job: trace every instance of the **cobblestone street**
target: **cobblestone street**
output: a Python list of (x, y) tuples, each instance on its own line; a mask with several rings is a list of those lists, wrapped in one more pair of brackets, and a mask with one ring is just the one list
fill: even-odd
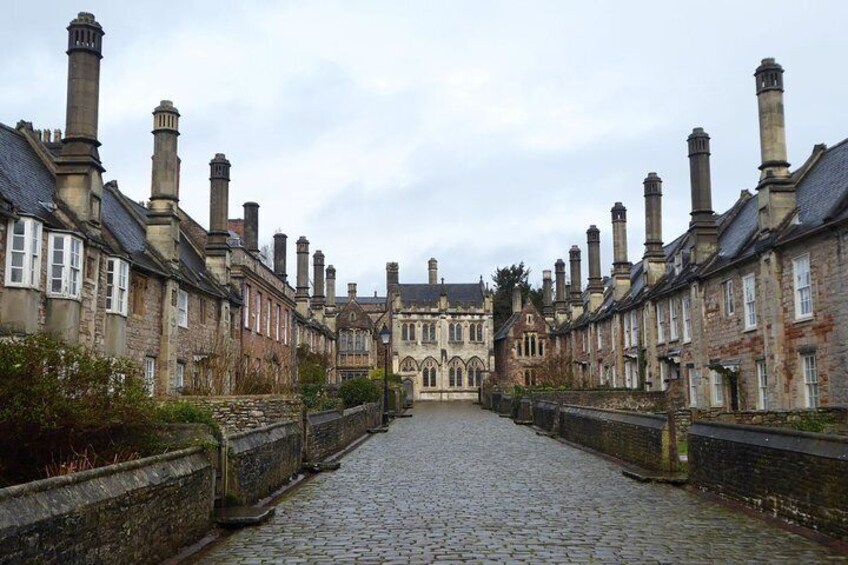
[(496, 563), (714, 563), (718, 562), (807, 563), (848, 560), (807, 539), (717, 505), (676, 487), (638, 483), (622, 476), (619, 467), (600, 458), (545, 437), (468, 403), (417, 403), (413, 418), (397, 420), (387, 434), (376, 435), (343, 459), (341, 470), (318, 476), (281, 502), (272, 521), (260, 527), (238, 531), (199, 558), (203, 563), (343, 563), (350, 562), (373, 563), (485, 562)]

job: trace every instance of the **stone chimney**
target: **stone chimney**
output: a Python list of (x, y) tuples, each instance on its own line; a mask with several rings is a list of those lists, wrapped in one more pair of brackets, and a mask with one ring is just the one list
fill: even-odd
[(790, 180), (789, 164), (787, 160), (783, 95), (783, 68), (772, 58), (765, 58), (755, 72), (758, 107), (761, 151), (760, 180), (758, 188), (759, 227), (761, 231), (769, 231), (779, 226), (787, 216), (796, 209), (796, 200), (794, 186)]
[(163, 100), (153, 113), (154, 119), (154, 153), (152, 159), (152, 177), (151, 196), (147, 216), (147, 240), (176, 270), (179, 265), (179, 254), (178, 247), (180, 234), (178, 210), (179, 195), (178, 191), (179, 163), (178, 152), (179, 120), (180, 114), (171, 101)]
[(438, 261), (434, 258), (430, 258), (428, 262), (428, 284), (433, 285), (438, 284)]
[(348, 283), (348, 301), (351, 301), (357, 298), (357, 284), (355, 283)]
[(568, 293), (566, 281), (565, 266), (565, 262), (560, 257), (555, 264), (555, 298), (554, 307), (557, 323), (561, 323), (565, 320), (565, 316), (567, 312), (568, 298)]
[(582, 314), (583, 310), (581, 283), (581, 251), (577, 245), (573, 245), (570, 249), (569, 253), (570, 261), (570, 274), (571, 278), (569, 303), (571, 308), (572, 319), (578, 317)]
[(514, 285), (512, 291), (512, 313), (517, 314), (521, 312), (522, 308), (522, 294), (520, 285)]
[(80, 220), (99, 226), (101, 220), (102, 182), (100, 175), (104, 170), (99, 158), (98, 124), (100, 63), (102, 56), (102, 39), (104, 31), (93, 15), (86, 12), (80, 12), (67, 28), (68, 34), (68, 66), (66, 108), (66, 125), (61, 154), (58, 159), (57, 182), (58, 197), (65, 202)]
[(615, 300), (620, 300), (630, 291), (630, 271), (632, 266), (628, 259), (626, 220), (627, 211), (621, 202), (616, 202), (611, 211), (613, 234), (613, 253), (614, 257), (613, 268), (613, 273), (614, 285), (613, 290)]
[(687, 140), (690, 164), (690, 180), (692, 209), (691, 213), (690, 230), (694, 239), (693, 244), (692, 262), (697, 265), (703, 265), (717, 250), (718, 231), (712, 208), (711, 192), (710, 155), (710, 136), (701, 128), (694, 128)]
[(552, 274), (550, 270), (543, 270), (543, 316), (548, 320), (553, 320), (554, 311), (553, 302)]
[(325, 266), (325, 257), (321, 250), (316, 250), (313, 256), (313, 287), (312, 308), (316, 311), (322, 311), (325, 305), (325, 291), (324, 280), (325, 274), (324, 270)]
[(326, 294), (325, 313), (328, 326), (333, 330), (335, 330), (336, 305), (336, 271), (333, 265), (329, 265), (326, 269)]
[(589, 272), (587, 289), (589, 293), (590, 306), (590, 310), (594, 311), (599, 308), (603, 300), (603, 285), (601, 276), (600, 259), (600, 232), (596, 225), (591, 225), (587, 231), (587, 243), (589, 263)]
[(210, 162), (210, 212), (209, 233), (206, 246), (206, 267), (215, 274), (221, 284), (229, 284), (230, 262), (230, 255), (228, 223), (228, 196), (231, 164), (222, 153), (217, 153)]
[(284, 281), (282, 282), (287, 282), (287, 235), (283, 233), (276, 233), (274, 236), (274, 273)]
[(646, 222), (646, 235), (644, 259), (644, 268), (647, 286), (653, 286), (665, 275), (665, 258), (663, 249), (662, 232), (662, 179), (654, 172), (650, 172), (643, 182), (644, 188)]
[(253, 253), (259, 253), (258, 236), (258, 216), (259, 204), (255, 202), (246, 202), (243, 204), (244, 224), (244, 244), (247, 250)]
[(306, 316), (308, 312), (309, 294), (308, 268), (309, 256), (309, 241), (302, 235), (296, 242), (297, 263), (296, 286), (296, 306), (297, 310), (301, 315)]
[(390, 300), (399, 284), (399, 265), (395, 262), (387, 262), (386, 268), (387, 294)]

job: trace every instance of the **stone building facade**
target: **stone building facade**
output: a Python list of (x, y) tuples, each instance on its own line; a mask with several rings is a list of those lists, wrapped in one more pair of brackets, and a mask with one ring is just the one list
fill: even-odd
[(428, 265), (429, 276), (427, 284), (400, 284), (398, 263), (387, 263), (387, 294), (389, 298), (389, 324), (392, 334), (391, 345), (392, 369), (407, 381), (415, 400), (446, 400), (477, 399), (478, 388), (494, 367), (493, 303), (491, 294), (482, 282), (462, 284), (438, 282), (437, 261), (431, 258)]
[[(230, 162), (220, 153), (210, 161), (210, 222), (208, 231), (180, 208), (179, 110), (167, 99), (154, 109), (152, 175), (149, 203), (140, 205), (121, 192), (116, 181), (103, 182), (97, 134), (103, 29), (91, 13), (81, 13), (68, 26), (68, 85), (65, 136), (58, 130), (35, 130), (30, 122), (21, 121), (13, 128), (0, 124), (0, 262), (0, 327), (7, 335), (44, 331), (110, 356), (129, 356), (138, 362), (150, 392), (159, 395), (214, 389), (225, 393), (237, 388), (236, 380), (253, 378), (260, 372), (267, 376), (265, 386), (284, 387), (293, 384), (293, 345), (298, 337), (329, 351), (331, 359), (335, 340), (331, 316), (295, 315), (295, 290), (287, 284), (284, 265), (285, 238), (281, 238), (282, 271), (264, 265), (255, 243), (259, 205), (246, 206), (246, 237), (235, 237), (227, 223)], [(298, 323), (309, 328), (298, 332)]]
[[(570, 308), (557, 308), (556, 348), (568, 357), (578, 382), (587, 387), (606, 386), (668, 391), (672, 405), (731, 410), (770, 410), (842, 405), (848, 404), (848, 296), (843, 287), (848, 277), (848, 144), (844, 141), (830, 147), (819, 145), (799, 168), (790, 171), (785, 145), (783, 68), (772, 59), (765, 59), (755, 72), (762, 157), (756, 194), (743, 190), (738, 200), (726, 211), (717, 215), (712, 208), (709, 134), (696, 127), (687, 139), (692, 209), (689, 229), (664, 245), (662, 231), (662, 179), (650, 172), (643, 182), (645, 202), (645, 254), (636, 265), (627, 260), (626, 208), (619, 202), (612, 209), (614, 261), (612, 276), (593, 286), (593, 233), (589, 233), (590, 275), (587, 291), (579, 292), (579, 264), (570, 286)], [(557, 306), (565, 300), (558, 287)]]
[[(516, 384), (528, 387), (545, 384), (545, 359), (550, 357), (552, 342), (551, 336), (553, 327), (529, 300), (522, 304), (521, 289), (516, 287), (513, 291), (512, 302), (512, 314), (499, 329), (494, 338), (495, 380), (500, 387), (507, 389)], [(548, 271), (544, 280), (550, 281)], [(549, 305), (549, 301), (545, 300), (545, 306)]]

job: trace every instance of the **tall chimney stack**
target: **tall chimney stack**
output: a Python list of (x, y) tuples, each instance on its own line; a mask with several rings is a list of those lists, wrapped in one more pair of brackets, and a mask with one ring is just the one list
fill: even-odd
[(386, 267), (387, 295), (390, 300), (399, 284), (399, 265), (395, 262), (387, 262)]
[(600, 232), (596, 225), (591, 225), (587, 231), (587, 243), (589, 263), (589, 272), (587, 289), (589, 293), (590, 305), (590, 310), (595, 311), (601, 304), (603, 300), (603, 285), (601, 276), (600, 257)]
[(355, 283), (348, 283), (348, 301), (350, 301), (356, 299), (357, 295), (357, 284)]
[(616, 202), (612, 208), (611, 213), (613, 233), (613, 253), (614, 257), (613, 270), (614, 285), (613, 290), (615, 300), (620, 300), (630, 291), (630, 276), (631, 264), (628, 260), (626, 223), (626, 217), (627, 211), (621, 202)]
[(564, 315), (567, 310), (568, 298), (566, 286), (565, 262), (560, 257), (555, 264), (555, 299), (554, 308), (557, 318), (558, 323), (564, 321)]
[(321, 250), (316, 250), (313, 256), (313, 287), (312, 308), (317, 311), (323, 309), (325, 304), (325, 296), (324, 277), (325, 257)]
[(434, 258), (430, 258), (428, 262), (428, 282), (430, 285), (434, 285), (438, 284), (438, 261)]
[(210, 162), (210, 227), (206, 247), (206, 260), (207, 268), (215, 274), (221, 284), (229, 284), (229, 277), (230, 261), (229, 257), (230, 249), (228, 242), (229, 235), (228, 226), (228, 196), (230, 177), (230, 163), (222, 153), (217, 153)]
[(548, 320), (552, 320), (554, 313), (553, 301), (552, 274), (550, 270), (543, 270), (543, 316)]
[(305, 236), (301, 236), (296, 243), (297, 264), (296, 285), (296, 292), (295, 296), (297, 311), (304, 316), (308, 314), (309, 290), (308, 272), (309, 252), (309, 242)]
[(179, 262), (178, 244), (180, 235), (178, 209), (179, 163), (178, 152), (179, 120), (180, 114), (171, 101), (163, 100), (153, 113), (154, 119), (154, 153), (152, 159), (152, 176), (151, 197), (147, 217), (147, 238), (150, 243), (174, 268), (178, 268)]
[(252, 253), (259, 253), (258, 236), (258, 216), (259, 204), (255, 202), (246, 202), (243, 204), (244, 224), (244, 237), (246, 249)]
[(690, 164), (690, 178), (692, 210), (691, 215), (690, 227), (694, 240), (692, 262), (697, 265), (702, 265), (717, 249), (718, 231), (712, 208), (711, 191), (710, 156), (710, 137), (701, 127), (693, 129), (687, 140)]
[(325, 313), (327, 318), (327, 322), (331, 329), (335, 330), (336, 304), (336, 271), (333, 265), (329, 265), (326, 269), (326, 285), (327, 289), (326, 294)]
[(512, 291), (512, 313), (517, 314), (521, 312), (522, 308), (522, 294), (520, 285), (514, 285)]
[(662, 179), (654, 172), (650, 172), (643, 182), (644, 188), (646, 223), (646, 233), (645, 252), (643, 257), (647, 286), (653, 286), (665, 275), (665, 258), (663, 249), (662, 232)]
[(274, 236), (274, 273), (284, 281), (282, 282), (287, 282), (287, 235), (283, 233), (276, 233)]
[(101, 219), (102, 183), (100, 175), (104, 170), (99, 158), (97, 132), (98, 126), (100, 62), (102, 55), (102, 44), (103, 30), (92, 13), (80, 12), (67, 28), (68, 34), (68, 67), (66, 109), (66, 127), (61, 154), (58, 159), (57, 182), (58, 197), (83, 221), (91, 222), (95, 230), (99, 229)]
[(796, 199), (794, 187), (790, 180), (789, 164), (787, 160), (783, 95), (783, 68), (772, 58), (765, 58), (755, 72), (756, 88), (758, 103), (759, 123), (761, 150), (760, 182), (758, 188), (759, 227), (762, 232), (774, 229), (781, 224), (788, 214), (792, 213), (796, 207)]
[(569, 301), (571, 308), (572, 319), (579, 317), (583, 311), (581, 283), (581, 250), (577, 245), (573, 245), (570, 249), (569, 253), (570, 261), (570, 274), (571, 278), (570, 287), (570, 297)]

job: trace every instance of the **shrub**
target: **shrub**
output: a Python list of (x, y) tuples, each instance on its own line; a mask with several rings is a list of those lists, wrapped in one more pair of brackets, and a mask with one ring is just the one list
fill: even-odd
[(187, 423), (204, 424), (210, 426), (214, 431), (219, 431), (220, 427), (218, 422), (214, 419), (211, 410), (205, 407), (184, 401), (176, 401), (174, 402), (166, 402), (160, 405), (156, 412), (156, 421), (163, 423)]
[(375, 402), (379, 400), (381, 395), (381, 391), (374, 380), (366, 378), (355, 378), (343, 382), (340, 386), (338, 392), (338, 396), (343, 400), (345, 408), (349, 408), (371, 402)]
[(150, 423), (156, 410), (153, 400), (147, 397), (138, 368), (130, 360), (101, 357), (81, 346), (70, 345), (45, 335), (31, 335), (23, 338), (0, 340), (0, 454), (0, 484), (26, 481), (43, 477), (47, 466), (59, 467), (66, 461), (77, 459), (84, 453), (91, 464), (96, 466), (104, 461), (112, 462), (115, 453), (133, 451), (137, 445), (144, 445), (148, 439), (142, 430), (134, 438), (121, 433), (120, 446), (115, 438), (117, 432), (127, 425)]
[(301, 384), (299, 387), (299, 394), (303, 402), (305, 407), (308, 412), (316, 412), (335, 409), (338, 409), (338, 399), (330, 397), (324, 384)]

